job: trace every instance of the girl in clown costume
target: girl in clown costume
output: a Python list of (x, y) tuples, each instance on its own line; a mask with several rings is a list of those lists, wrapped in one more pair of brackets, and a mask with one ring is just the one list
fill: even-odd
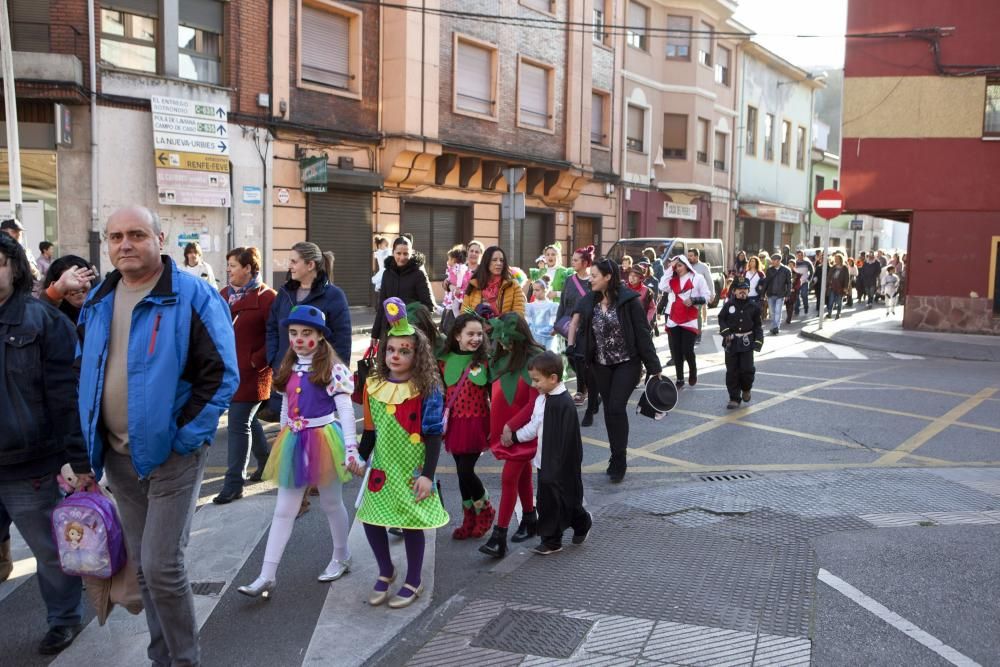
[(278, 494), (260, 575), (253, 583), (237, 588), (240, 593), (253, 597), (269, 595), (276, 585), (276, 572), (306, 488), (315, 485), (320, 491), (320, 503), (327, 516), (333, 542), (333, 555), (328, 567), (317, 577), (320, 582), (334, 581), (350, 571), (351, 560), (348, 547), (349, 520), (342, 498), (342, 483), (350, 479), (349, 463), (358, 461), (354, 413), (351, 398), (353, 387), (352, 374), (338, 357), (327, 340), (333, 336), (326, 326), (324, 313), (313, 306), (295, 306), (281, 325), (288, 327), (290, 346), (274, 380), (275, 387), (283, 393), (281, 417), (282, 429), (272, 449), (263, 477), (278, 482)]
[[(411, 605), (423, 591), (421, 579), (425, 541), (424, 529), (435, 529), (447, 524), (449, 519), (436, 488), (434, 477), (442, 443), (444, 399), (440, 376), (434, 356), (425, 337), (406, 320), (406, 305), (397, 298), (390, 298), (383, 303), (388, 327), (380, 342), (374, 371), (366, 383), (363, 402), (365, 431), (359, 449), (363, 461), (351, 463), (351, 470), (358, 475), (364, 473), (365, 461), (369, 467), (357, 518), (363, 525), (379, 569), (379, 575), (367, 602), (374, 606), (389, 600), (389, 608), (402, 608)], [(403, 530), (407, 560), (406, 580), (391, 600), (389, 587), (398, 577), (390, 556), (387, 527), (398, 527)]]

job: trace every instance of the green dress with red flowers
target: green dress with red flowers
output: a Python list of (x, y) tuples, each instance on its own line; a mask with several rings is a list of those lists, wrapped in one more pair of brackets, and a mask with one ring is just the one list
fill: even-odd
[(415, 501), (414, 482), (422, 474), (425, 452), (424, 435), (441, 437), (444, 399), (439, 391), (424, 397), (417, 393), (410, 382), (396, 383), (369, 377), (365, 390), (365, 430), (375, 430), (375, 446), (369, 458), (370, 470), (356, 519), (368, 524), (409, 529), (434, 529), (445, 525), (451, 520), (443, 506), (435, 483), (431, 496), (419, 503)]

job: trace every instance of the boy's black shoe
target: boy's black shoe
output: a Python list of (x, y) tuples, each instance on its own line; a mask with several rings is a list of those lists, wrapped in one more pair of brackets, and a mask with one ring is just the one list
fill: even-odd
[(543, 542), (532, 549), (533, 553), (540, 555), (550, 555), (562, 551), (562, 544), (550, 544)]
[(626, 471), (623, 469), (616, 469), (608, 472), (609, 480), (613, 483), (620, 483), (623, 481)]
[(583, 418), (581, 422), (581, 427), (589, 427), (593, 425), (594, 419), (594, 414), (588, 410), (585, 413)]
[(593, 524), (592, 515), (587, 511), (587, 527), (585, 531), (581, 532), (574, 531), (574, 534), (571, 541), (575, 545), (582, 545), (587, 539), (591, 531)]
[(40, 643), (38, 649), (39, 653), (43, 655), (54, 655), (59, 653), (70, 645), (78, 634), (82, 631), (83, 626), (79, 624), (75, 625), (55, 626), (50, 628)]

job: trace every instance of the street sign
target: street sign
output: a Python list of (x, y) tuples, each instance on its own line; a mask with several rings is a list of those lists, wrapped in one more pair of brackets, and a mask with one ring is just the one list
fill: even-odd
[(864, 221), (859, 218), (855, 218), (850, 221), (850, 231), (863, 231), (864, 225)]
[(154, 139), (154, 161), (160, 203), (168, 205), (223, 207), (231, 207), (228, 116), (228, 104), (218, 104), (178, 98), (154, 96), (150, 99)]
[(503, 193), (501, 196), (501, 218), (506, 220), (512, 218), (519, 220), (523, 220), (526, 216), (526, 206), (525, 193), (513, 193), (514, 208), (513, 213), (510, 211), (511, 193)]
[(252, 204), (262, 204), (262, 189), (258, 186), (243, 186), (242, 191), (242, 199), (243, 203)]
[(229, 174), (229, 158), (222, 156), (213, 156), (201, 154), (160, 150), (154, 152), (154, 166), (158, 169), (179, 169)]
[(826, 189), (819, 192), (816, 196), (813, 205), (814, 210), (816, 214), (829, 221), (842, 213), (845, 207), (843, 195), (837, 190)]

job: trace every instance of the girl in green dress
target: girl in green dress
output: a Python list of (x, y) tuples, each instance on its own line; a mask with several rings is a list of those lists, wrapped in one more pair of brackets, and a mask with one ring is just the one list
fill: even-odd
[[(435, 529), (449, 523), (449, 517), (442, 504), (434, 480), (443, 434), (443, 391), (436, 361), (426, 337), (406, 320), (406, 305), (397, 298), (390, 298), (383, 304), (388, 326), (380, 342), (374, 373), (367, 381), (364, 392), (364, 431), (359, 452), (369, 468), (357, 517), (362, 523), (379, 568), (379, 574), (368, 604), (378, 605), (389, 599), (389, 586), (395, 581), (397, 573), (390, 557), (387, 527), (403, 528), (407, 560), (406, 581), (389, 603), (389, 608), (402, 608), (411, 605), (423, 591), (421, 575), (425, 542), (424, 529)], [(366, 464), (359, 461), (352, 466), (352, 473), (363, 474)]]

